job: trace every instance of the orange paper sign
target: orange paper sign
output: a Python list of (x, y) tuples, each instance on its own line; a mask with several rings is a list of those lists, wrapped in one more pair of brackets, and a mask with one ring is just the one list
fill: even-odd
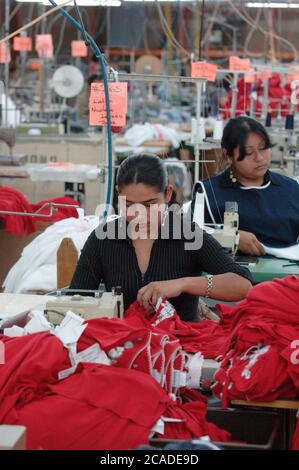
[(233, 71), (250, 71), (251, 69), (250, 59), (242, 59), (236, 56), (231, 56), (229, 59), (229, 69)]
[(247, 83), (251, 84), (255, 83), (255, 78), (254, 69), (251, 69), (251, 71), (244, 74), (244, 79), (245, 83)]
[(268, 78), (269, 80), (272, 76), (272, 72), (264, 70), (263, 70), (259, 72), (258, 73), (258, 78), (263, 80)]
[(31, 37), (23, 36), (15, 36), (13, 42), (13, 49), (16, 51), (31, 51), (32, 49), (32, 41)]
[(9, 63), (11, 60), (11, 55), (9, 46), (7, 49), (6, 44), (2, 43), (0, 45), (0, 63), (2, 64)]
[(203, 78), (208, 80), (214, 82), (216, 78), (218, 68), (217, 65), (211, 63), (205, 62), (192, 62), (191, 67), (191, 77), (194, 78)]
[[(121, 83), (117, 82), (108, 84), (109, 90), (111, 125), (114, 126), (124, 127), (126, 123), (126, 115), (128, 104), (128, 83)], [(107, 127), (106, 103), (105, 102), (104, 83), (91, 83), (91, 89), (89, 105), (90, 110), (89, 119), (89, 124), (91, 125), (102, 126)]]
[(53, 56), (53, 50), (54, 50), (53, 46), (53, 42), (52, 35), (50, 34), (41, 34), (36, 36), (36, 51), (38, 52), (38, 56), (42, 58), (52, 58)]
[(72, 54), (73, 57), (86, 57), (88, 54), (88, 49), (84, 41), (76, 40), (77, 41), (73, 40), (71, 44)]

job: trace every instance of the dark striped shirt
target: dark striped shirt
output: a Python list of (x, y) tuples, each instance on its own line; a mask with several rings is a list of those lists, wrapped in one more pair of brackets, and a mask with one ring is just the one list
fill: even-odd
[[(196, 230), (203, 236), (202, 247), (195, 250), (186, 249), (186, 239), (183, 235), (180, 239), (176, 239), (170, 229), (169, 239), (165, 239), (160, 235), (155, 241), (152, 248), (148, 269), (144, 275), (140, 271), (132, 240), (127, 236), (122, 240), (117, 234), (115, 239), (99, 239), (98, 229), (92, 232), (84, 246), (73, 277), (70, 288), (75, 289), (98, 289), (100, 282), (104, 283), (107, 291), (111, 291), (113, 287), (121, 286), (124, 294), (124, 306), (126, 310), (136, 299), (138, 290), (152, 281), (161, 281), (201, 275), (203, 271), (214, 275), (232, 272), (252, 281), (249, 271), (234, 262), (232, 258), (213, 237), (202, 231), (196, 226)], [(188, 321), (197, 321), (198, 297), (184, 293), (178, 297), (169, 300), (174, 306), (182, 319)], [(114, 221), (98, 228), (106, 228), (110, 224), (118, 224)]]

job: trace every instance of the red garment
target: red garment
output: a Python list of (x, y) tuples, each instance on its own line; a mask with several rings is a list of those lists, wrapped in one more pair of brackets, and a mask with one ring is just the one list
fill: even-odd
[[(221, 313), (223, 324), (228, 323), (231, 329), (229, 340), (222, 352), (223, 359), (221, 366), (216, 375), (217, 382), (214, 390), (216, 394), (222, 397), (223, 403), (226, 407), (229, 400), (238, 398), (243, 399), (269, 401), (280, 398), (293, 399), (299, 394), (299, 381), (294, 380), (294, 376), (298, 377), (298, 371), (291, 362), (289, 348), (293, 341), (299, 338), (299, 318), (298, 314), (299, 292), (299, 278), (295, 276), (289, 276), (285, 278), (259, 284), (250, 290), (245, 300), (241, 302), (235, 307), (224, 305), (217, 306)], [(267, 350), (260, 354), (266, 345)], [(251, 364), (249, 375), (248, 370), (249, 362)], [(251, 348), (256, 348), (255, 353)]]
[(173, 439), (188, 440), (198, 438), (205, 436), (209, 436), (212, 441), (221, 442), (225, 442), (229, 441), (231, 436), (229, 432), (220, 429), (212, 423), (207, 422), (205, 418), (206, 412), (206, 405), (202, 396), (199, 401), (193, 401), (185, 404), (175, 403), (170, 403), (163, 413), (163, 418), (172, 418), (181, 419), (183, 422), (168, 422), (165, 419), (165, 427), (163, 435), (158, 435), (158, 437), (166, 439)]
[(279, 354), (278, 349), (274, 346), (261, 347), (257, 352), (250, 351), (246, 354), (238, 356), (234, 355), (231, 359), (227, 360), (227, 358), (222, 362), (221, 367), (217, 372), (215, 377), (217, 381), (213, 389), (215, 394), (221, 396), (223, 403), (227, 406), (229, 400), (238, 399), (253, 401), (272, 401), (279, 398), (290, 399), (295, 399), (298, 393), (287, 373), (286, 364)]
[(16, 416), (8, 415), (4, 423), (23, 425), (27, 427), (27, 446), (28, 450), (43, 449), (74, 450), (81, 449), (92, 450), (109, 449), (129, 449), (147, 443), (151, 429), (163, 413), (170, 400), (157, 382), (148, 375), (131, 370), (91, 364), (78, 365), (77, 373), (53, 385), (45, 385), (44, 396), (27, 404), (17, 411)]
[[(0, 214), (0, 218), (4, 220), (6, 231), (15, 235), (27, 235), (36, 231), (36, 221), (41, 220), (51, 222), (55, 222), (70, 217), (78, 218), (78, 214), (76, 209), (72, 207), (61, 207), (56, 210), (50, 218), (39, 217), (33, 217), (20, 215)], [(34, 213), (47, 202), (54, 202), (62, 204), (67, 204), (71, 206), (79, 204), (75, 200), (69, 197), (62, 197), (46, 201), (42, 201), (36, 204), (30, 204), (24, 195), (12, 187), (4, 187), (0, 189), (0, 210), (5, 211), (26, 213)], [(41, 214), (49, 214), (49, 207), (47, 207), (41, 211)]]
[[(69, 205), (70, 207), (58, 207), (53, 213), (52, 217), (46, 219), (42, 217), (36, 217), (36, 220), (45, 220), (49, 221), (53, 223), (63, 219), (73, 217), (78, 219), (78, 213), (76, 209), (70, 206), (76, 206), (81, 205), (72, 198), (68, 196), (63, 196), (65, 197), (60, 197), (48, 200), (41, 201), (35, 204), (31, 204), (33, 213), (35, 212), (43, 206), (46, 202), (52, 202), (58, 204), (65, 204)], [(42, 214), (49, 214), (49, 207), (47, 207), (40, 212)]]
[(0, 340), (4, 343), (5, 349), (5, 364), (0, 365), (0, 422), (5, 422), (6, 415), (15, 416), (19, 407), (36, 399), (39, 395), (43, 393), (44, 386), (56, 382), (58, 377), (58, 372), (71, 366), (67, 349), (65, 349), (63, 345), (57, 337), (49, 333), (39, 333), (13, 338), (0, 335)]
[(148, 327), (136, 325), (137, 322), (131, 322), (127, 319), (123, 320), (113, 319), (96, 319), (88, 321), (88, 325), (80, 339), (78, 345), (79, 352), (97, 342), (109, 357), (113, 359), (113, 365), (117, 367), (130, 368), (147, 373), (155, 377), (156, 379), (168, 393), (176, 394), (178, 387), (173, 380), (174, 375), (174, 371), (183, 371), (185, 362), (185, 358), (179, 341), (166, 335), (155, 327), (152, 327), (150, 323), (146, 326)]
[(134, 302), (125, 313), (126, 320), (134, 327), (144, 327), (149, 328), (156, 332), (167, 334), (172, 339), (178, 339), (184, 351), (192, 353), (201, 352), (205, 358), (216, 358), (227, 342), (229, 325), (220, 325), (211, 321), (202, 321), (198, 323), (192, 322), (183, 322), (173, 308), (172, 315), (166, 317), (157, 323), (160, 314), (160, 310), (154, 314), (141, 307), (138, 302)]
[[(268, 81), (268, 111), (271, 112), (274, 118), (277, 114), (278, 110), (280, 110), (282, 116), (285, 116), (291, 112), (291, 93), (292, 91), (289, 83), (283, 86), (282, 83), (281, 75), (275, 72)], [(243, 77), (238, 80), (237, 89), (236, 115), (243, 115), (250, 111), (250, 95), (253, 89), (257, 91), (257, 96), (258, 98), (255, 102), (255, 111), (257, 117), (261, 117), (262, 107), (262, 103), (264, 99), (264, 80), (258, 79), (256, 85), (253, 85), (245, 82)], [(233, 93), (230, 90), (229, 95), (229, 99), (226, 107), (225, 118), (229, 118), (231, 113), (231, 109)]]
[[(148, 437), (153, 426), (164, 414), (182, 419), (182, 423), (172, 423), (166, 432), (182, 438), (186, 436), (199, 437), (205, 434), (212, 436), (223, 433), (215, 427), (205, 422), (205, 410), (203, 406), (199, 409), (197, 404), (181, 405), (172, 401), (155, 379), (148, 374), (124, 367), (106, 366), (95, 364), (79, 364), (74, 374), (61, 381), (57, 380), (58, 372), (71, 366), (68, 352), (58, 338), (48, 333), (38, 333), (16, 338), (0, 337), (5, 345), (5, 363), (0, 366), (0, 420), (1, 424), (23, 425), (27, 427), (27, 449), (122, 449), (135, 448), (148, 442)], [(117, 343), (121, 345), (124, 338), (132, 343), (133, 347), (124, 348), (123, 358), (129, 359), (127, 364), (142, 363), (142, 351), (147, 351), (147, 347), (139, 347), (138, 340), (143, 346), (149, 344), (144, 339), (152, 336), (149, 330), (132, 330), (123, 335), (127, 326), (126, 321), (98, 319), (90, 322), (85, 331), (89, 332), (85, 341), (91, 341), (91, 330), (94, 335), (102, 330), (103, 336), (102, 344), (107, 348), (117, 344), (116, 337), (117, 329), (121, 330)], [(112, 327), (114, 322), (113, 341), (108, 339), (108, 326)], [(224, 432), (223, 437), (227, 439), (228, 435)], [(103, 322), (103, 328), (99, 326)]]
[[(10, 187), (2, 187), (0, 190), (0, 211), (20, 212), (22, 213), (26, 212), (30, 213), (32, 212), (30, 203), (27, 200), (24, 195), (15, 189)], [(21, 235), (33, 233), (36, 229), (35, 222), (32, 217), (21, 216), (5, 214), (0, 214), (0, 218), (4, 220), (5, 224), (5, 230), (10, 233), (17, 235)]]

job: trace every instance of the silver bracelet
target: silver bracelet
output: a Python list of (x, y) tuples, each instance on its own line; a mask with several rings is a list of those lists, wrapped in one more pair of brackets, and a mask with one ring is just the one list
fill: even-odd
[(207, 275), (206, 277), (207, 281), (207, 286), (205, 294), (206, 299), (207, 298), (209, 298), (214, 284), (213, 283), (213, 277), (215, 276), (211, 275)]

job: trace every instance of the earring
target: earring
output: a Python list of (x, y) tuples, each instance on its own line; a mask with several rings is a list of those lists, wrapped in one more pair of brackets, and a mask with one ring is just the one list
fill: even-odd
[(230, 167), (229, 176), (232, 182), (235, 183), (237, 182), (237, 180), (234, 175), (233, 171), (233, 167), (231, 165)]

